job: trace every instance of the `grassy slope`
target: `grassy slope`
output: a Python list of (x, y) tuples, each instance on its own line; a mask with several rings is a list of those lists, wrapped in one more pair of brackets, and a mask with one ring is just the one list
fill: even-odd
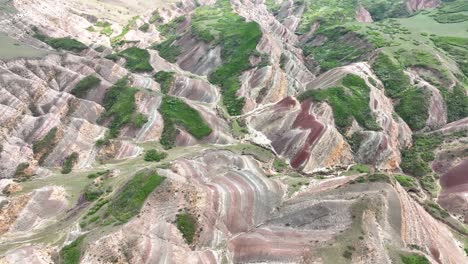
[(243, 18), (232, 12), (230, 4), (224, 0), (214, 7), (202, 7), (197, 9), (193, 18), (193, 27), (197, 29), (195, 32), (199, 32), (198, 37), (203, 39), (220, 43), (222, 47), (221, 55), (223, 64), (212, 73), (209, 77), (210, 82), (220, 86), (223, 97), (223, 102), (227, 109), (229, 115), (240, 115), (245, 102), (245, 98), (239, 98), (236, 94), (241, 85), (239, 79), (242, 72), (250, 68), (249, 57), (256, 51), (256, 47), (262, 35), (260, 28), (255, 22), (246, 22)]
[(60, 263), (65, 264), (78, 264), (80, 261), (82, 251), (81, 246), (82, 243), (85, 237), (86, 236), (80, 236), (74, 241), (70, 244), (62, 248), (59, 253), (60, 259)]
[(118, 81), (111, 87), (109, 88), (104, 97), (103, 101), (103, 105), (106, 110), (101, 116), (101, 120), (111, 118), (110, 130), (107, 138), (114, 138), (118, 136), (121, 128), (127, 124), (132, 124), (137, 127), (141, 127), (148, 120), (140, 114), (136, 113), (135, 96), (137, 89), (133, 87), (129, 86), (129, 81), (126, 76)]
[(120, 222), (124, 223), (126, 222), (139, 213), (141, 207), (148, 196), (158, 185), (160, 185), (165, 178), (153, 173), (139, 172), (132, 179), (123, 186), (121, 190), (109, 203), (106, 214), (110, 215)]
[(319, 90), (311, 90), (306, 92), (299, 96), (300, 101), (310, 98), (317, 102), (325, 101), (331, 105), (337, 127), (342, 131), (351, 126), (353, 118), (363, 127), (370, 130), (379, 130), (380, 128), (373, 117), (369, 107), (369, 94), (370, 90), (363, 79), (355, 75), (349, 74), (343, 78), (340, 86)]

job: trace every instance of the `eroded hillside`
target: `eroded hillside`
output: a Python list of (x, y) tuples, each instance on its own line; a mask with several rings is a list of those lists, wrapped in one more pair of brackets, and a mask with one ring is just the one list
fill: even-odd
[(406, 263), (467, 263), (468, 171), (468, 4), (464, 1), (279, 0), (117, 1), (13, 0), (0, 2), (0, 27), (6, 44), (0, 53), (0, 263)]

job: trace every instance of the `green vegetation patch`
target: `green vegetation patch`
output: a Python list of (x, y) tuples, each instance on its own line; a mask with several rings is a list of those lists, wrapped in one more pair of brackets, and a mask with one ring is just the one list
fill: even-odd
[(324, 30), (321, 30), (314, 35), (302, 48), (306, 56), (311, 55), (320, 66), (321, 73), (333, 68), (341, 66), (361, 60), (367, 54), (373, 50), (373, 45), (367, 41), (364, 37), (346, 28), (340, 26)]
[(177, 31), (178, 28), (181, 23), (185, 21), (185, 16), (180, 16), (165, 24), (159, 25), (157, 28), (161, 35), (168, 37), (175, 35), (176, 35)]
[(437, 196), (439, 189), (438, 185), (436, 181), (432, 175), (425, 175), (427, 176), (423, 176), (420, 180), (421, 186), (433, 196), (431, 197), (437, 197)]
[(47, 44), (53, 48), (59, 50), (65, 50), (75, 52), (80, 52), (87, 49), (88, 47), (80, 41), (73, 39), (69, 37), (61, 38), (53, 38), (45, 35), (35, 28), (34, 30), (36, 34), (32, 35), (39, 40)]
[(400, 257), (403, 264), (430, 264), (429, 260), (425, 257), (425, 256), (413, 253), (411, 254), (401, 254)]
[(350, 181), (350, 184), (362, 183), (373, 182), (381, 182), (392, 183), (392, 181), (390, 177), (388, 175), (384, 174), (377, 173), (375, 174), (371, 174), (363, 176), (361, 176), (354, 180)]
[(35, 157), (39, 162), (39, 164), (42, 164), (50, 153), (51, 153), (57, 143), (58, 138), (57, 134), (58, 130), (57, 128), (52, 128), (42, 139), (38, 141), (33, 144), (33, 152), (35, 156)]
[(399, 182), (400, 185), (406, 188), (412, 188), (416, 187), (415, 179), (409, 176), (403, 175), (394, 175), (395, 179)]
[(288, 168), (288, 164), (283, 160), (279, 158), (275, 158), (274, 162), (273, 160), (273, 165), (274, 169), (278, 172), (282, 172)]
[(150, 63), (150, 56), (149, 52), (145, 49), (141, 49), (136, 47), (131, 47), (119, 53), (117, 55), (126, 59), (126, 68), (133, 72), (146, 72), (154, 70)]
[(460, 85), (456, 85), (450, 92), (446, 89), (440, 89), (447, 107), (447, 116), (448, 122), (453, 122), (464, 118), (468, 116), (468, 97), (465, 89)]
[(434, 217), (438, 219), (442, 220), (450, 216), (448, 212), (444, 209), (442, 208), (436, 203), (432, 201), (429, 201), (424, 204), (424, 209)]
[(428, 164), (431, 161), (435, 159), (434, 150), (443, 143), (443, 139), (441, 135), (432, 134), (430, 135), (421, 134), (419, 135), (413, 135), (413, 145), (411, 148), (402, 151), (402, 158), (401, 167), (403, 171), (409, 174), (420, 177), (430, 173), (431, 169)]
[(110, 171), (102, 171), (104, 172), (99, 172), (93, 175), (88, 175), (88, 178), (93, 179), (100, 177), (99, 179), (90, 184), (85, 187), (83, 191), (83, 195), (86, 200), (90, 202), (98, 200), (103, 195), (106, 193), (110, 193), (112, 190), (112, 186), (108, 185), (107, 183), (109, 178), (108, 176), (110, 175)]
[(125, 36), (132, 28), (136, 27), (136, 21), (138, 20), (139, 16), (134, 16), (136, 17), (131, 18), (128, 22), (123, 28), (121, 33), (113, 38), (111, 40), (111, 44), (113, 47), (122, 44), (123, 40)]
[(388, 54), (381, 53), (377, 59), (372, 63), (372, 67), (375, 73), (383, 83), (385, 87), (385, 94), (393, 99), (398, 100), (398, 102), (395, 107), (395, 110), (402, 119), (414, 130), (418, 130), (423, 128), (429, 115), (428, 112), (428, 103), (427, 96), (423, 90), (412, 87), (409, 77), (404, 74), (402, 65), (397, 61), (393, 60)]
[(460, 69), (464, 74), (468, 76), (468, 38), (454, 37), (445, 36), (443, 37), (435, 37), (431, 38), (431, 39), (435, 45), (448, 53), (457, 63)]
[(197, 221), (196, 221), (195, 217), (190, 214), (186, 213), (181, 213), (183, 214), (178, 214), (176, 218), (176, 223), (177, 227), (182, 234), (187, 243), (190, 244), (192, 243), (196, 232)]
[(92, 173), (88, 175), (87, 176), (88, 179), (94, 179), (101, 176), (105, 176), (110, 174), (112, 172), (109, 170), (105, 170), (107, 171), (102, 171), (94, 173)]
[(79, 98), (85, 98), (87, 94), (91, 89), (95, 88), (100, 85), (101, 81), (102, 80), (93, 75), (90, 75), (81, 80), (71, 91), (70, 93), (74, 95)]
[(159, 71), (153, 76), (154, 80), (160, 84), (161, 91), (164, 95), (165, 94), (169, 93), (170, 89), (172, 88), (175, 77), (174, 78), (175, 73), (173, 72), (163, 71)]
[(158, 50), (160, 56), (166, 60), (172, 63), (174, 63), (177, 61), (177, 57), (182, 53), (182, 49), (178, 46), (176, 44), (176, 37), (175, 36), (171, 37), (170, 37), (161, 43), (152, 46), (152, 48)]
[(428, 111), (429, 106), (428, 99), (429, 96), (421, 89), (415, 88), (409, 88), (402, 93), (399, 97), (399, 101), (395, 107), (395, 112), (414, 130), (418, 130), (424, 128), (427, 120), (429, 116)]
[(19, 181), (24, 181), (28, 180), (31, 176), (28, 172), (27, 174), (27, 170), (30, 166), (31, 165), (27, 162), (24, 162), (17, 165), (14, 175), (12, 176)]
[(176, 135), (176, 125), (184, 127), (185, 130), (197, 139), (201, 139), (207, 135), (211, 134), (212, 130), (206, 122), (197, 111), (180, 99), (169, 96), (164, 96), (161, 106), (159, 110), (164, 120), (164, 127), (160, 142), (166, 148), (174, 147)]
[[(295, 1), (295, 5), (297, 6), (301, 5), (301, 2), (305, 4), (305, 11), (302, 16), (300, 23), (297, 30), (299, 34), (303, 34), (309, 31), (312, 25), (316, 22), (320, 22), (321, 26), (326, 27), (343, 24), (346, 22), (353, 21), (355, 17), (355, 13), (358, 5), (357, 1), (353, 0), (305, 0), (303, 1)], [(373, 0), (363, 0), (358, 3), (363, 6), (368, 10), (375, 21), (391, 17), (400, 17), (409, 15), (405, 4), (403, 1)]]
[(147, 23), (143, 24), (143, 25), (139, 27), (139, 30), (143, 32), (148, 32), (150, 27), (151, 26)]
[(458, 23), (463, 22), (468, 20), (468, 16), (464, 14), (437, 14), (434, 18), (437, 22), (442, 23)]
[(243, 71), (251, 68), (249, 57), (255, 53), (257, 45), (262, 35), (259, 25), (254, 22), (245, 22), (244, 18), (239, 16), (232, 11), (229, 1), (222, 1), (214, 6), (206, 6), (197, 8), (193, 17), (192, 22), (192, 26), (205, 34), (204, 38), (212, 39), (221, 45), (222, 49), (221, 53), (222, 65), (209, 75), (210, 82), (220, 86), (224, 104), (227, 110), (230, 115), (240, 115), (245, 102), (245, 98), (238, 98), (237, 93), (241, 85), (239, 78)]
[(377, 58), (372, 64), (373, 71), (377, 76), (383, 83), (385, 87), (385, 94), (391, 98), (397, 98), (399, 94), (409, 88), (411, 84), (409, 77), (403, 73), (403, 68), (400, 64), (387, 54), (381, 53)]
[(438, 9), (436, 14), (434, 15), (433, 16), (435, 21), (445, 24), (446, 23), (460, 23), (468, 20), (468, 15), (462, 13), (468, 11), (468, 3), (465, 1), (455, 1), (451, 0), (453, 1), (446, 1), (442, 7), (442, 8)]
[(100, 27), (101, 29), (100, 33), (106, 36), (110, 37), (113, 33), (113, 29), (111, 28), (112, 24), (110, 22), (106, 21), (97, 21), (94, 26), (96, 27)]
[(79, 237), (74, 241), (70, 244), (62, 248), (59, 253), (60, 263), (65, 264), (79, 264), (80, 262), (82, 251), (82, 246), (85, 235)]
[(73, 152), (73, 153), (66, 157), (66, 158), (63, 163), (61, 172), (62, 174), (66, 174), (70, 173), (77, 162), (79, 158), (79, 154), (77, 152)]
[(146, 199), (154, 190), (158, 186), (162, 183), (165, 178), (153, 172), (140, 172), (133, 176), (133, 178), (124, 185), (119, 192), (109, 203), (106, 214), (107, 214), (113, 217), (121, 223), (125, 223), (138, 214)]
[(320, 102), (327, 102), (333, 109), (335, 123), (342, 132), (352, 124), (353, 118), (363, 127), (370, 130), (380, 130), (380, 128), (371, 112), (369, 105), (370, 96), (369, 95), (370, 90), (363, 79), (355, 75), (350, 74), (342, 79), (341, 86), (333, 87), (325, 89), (313, 90), (307, 91), (299, 96), (299, 100), (302, 101), (309, 99)]
[(160, 14), (158, 10), (154, 10), (156, 11), (153, 11), (149, 20), (149, 23), (153, 24), (154, 23), (162, 23), (163, 21), (163, 19)]
[(158, 162), (166, 158), (169, 155), (165, 152), (162, 152), (158, 151), (155, 149), (150, 149), (145, 153), (144, 160), (147, 161), (153, 161)]
[(91, 184), (87, 186), (84, 191), (84, 198), (88, 201), (94, 201), (101, 197), (105, 192), (105, 190), (101, 185), (97, 185)]
[(128, 124), (131, 124), (138, 128), (142, 126), (148, 120), (140, 114), (136, 113), (135, 96), (137, 89), (130, 86), (128, 77), (124, 77), (118, 81), (111, 87), (107, 91), (103, 100), (103, 105), (106, 110), (101, 116), (100, 121), (111, 119), (109, 134), (106, 136), (106, 140), (112, 138), (116, 138), (119, 134), (122, 127)]
[(364, 173), (370, 173), (371, 171), (371, 169), (369, 165), (361, 164), (355, 164), (347, 171), (342, 175), (347, 176)]

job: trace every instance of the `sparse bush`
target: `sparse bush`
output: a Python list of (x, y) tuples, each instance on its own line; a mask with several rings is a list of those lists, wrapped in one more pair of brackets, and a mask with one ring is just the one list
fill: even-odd
[(85, 98), (88, 92), (92, 89), (100, 85), (101, 81), (102, 80), (93, 75), (90, 75), (81, 80), (71, 91), (70, 93), (74, 95), (79, 98)]
[(155, 149), (151, 149), (146, 152), (144, 158), (145, 161), (154, 161), (158, 162), (166, 158), (167, 157), (167, 153), (165, 152), (160, 152)]
[(56, 144), (57, 138), (57, 128), (52, 128), (42, 139), (33, 144), (33, 151), (40, 164), (42, 164), (50, 153), (51, 153)]
[(67, 174), (71, 172), (74, 166), (78, 160), (79, 156), (77, 152), (74, 152), (68, 156), (65, 160), (62, 167), (62, 174)]

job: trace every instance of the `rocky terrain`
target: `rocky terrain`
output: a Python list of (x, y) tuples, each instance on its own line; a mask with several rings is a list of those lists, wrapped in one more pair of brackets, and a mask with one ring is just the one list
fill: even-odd
[(468, 4), (462, 0), (346, 1), (326, 0), (218, 0), (146, 1), (0, 0), (0, 27), (9, 46), (0, 52), (0, 250), (0, 263), (404, 263), (468, 263)]

